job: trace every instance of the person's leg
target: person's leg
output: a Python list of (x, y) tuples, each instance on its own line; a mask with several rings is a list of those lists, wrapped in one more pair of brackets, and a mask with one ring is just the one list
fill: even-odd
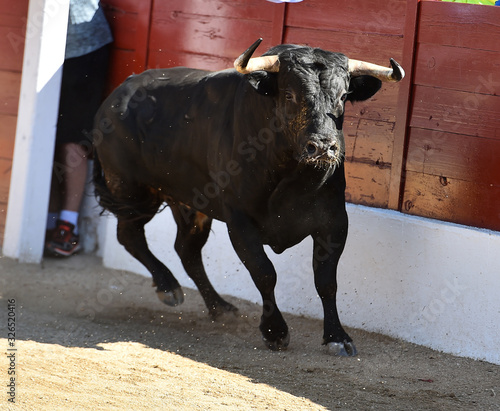
[(62, 145), (60, 151), (61, 156), (60, 160), (64, 168), (64, 172), (62, 176), (63, 180), (63, 187), (61, 205), (61, 209), (75, 212), (79, 212), (83, 196), (87, 174), (87, 158), (85, 149), (80, 144), (74, 143), (67, 143)]
[(78, 219), (80, 207), (83, 197), (87, 174), (87, 153), (84, 147), (76, 143), (65, 143), (57, 146), (55, 159), (57, 166), (57, 172), (54, 173), (60, 190), (60, 211), (58, 216), (58, 220), (49, 240), (46, 244), (46, 250), (48, 254), (60, 256), (69, 256), (77, 252), (80, 248), (78, 232)]
[(107, 46), (85, 55), (65, 60), (61, 86), (60, 106), (56, 137), (56, 149), (54, 161), (54, 176), (60, 190), (60, 196), (58, 220), (57, 226), (46, 243), (47, 255), (54, 255), (70, 256), (79, 249), (78, 224), (78, 216), (84, 193), (87, 174), (87, 157), (91, 151), (91, 143), (88, 137), (93, 126), (93, 117), (99, 106), (102, 99), (106, 76), (109, 51)]

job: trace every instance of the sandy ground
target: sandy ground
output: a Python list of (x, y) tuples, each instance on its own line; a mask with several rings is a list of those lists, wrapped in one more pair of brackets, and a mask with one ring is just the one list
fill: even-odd
[[(321, 321), (286, 315), (292, 338), (289, 349), (284, 352), (270, 352), (263, 346), (257, 327), (261, 308), (254, 304), (228, 297), (229, 301), (239, 307), (238, 316), (229, 315), (215, 322), (210, 321), (197, 291), (186, 290), (186, 301), (181, 307), (170, 308), (157, 301), (150, 279), (130, 273), (104, 269), (96, 256), (82, 255), (66, 260), (45, 260), (42, 265), (25, 265), (6, 258), (0, 258), (0, 345), (2, 353), (0, 361), (0, 409), (45, 410), (113, 410), (154, 410), (321, 410), (330, 409), (365, 410), (500, 410), (500, 366), (452, 356), (380, 335), (349, 329), (360, 353), (356, 358), (339, 358), (328, 356), (321, 345)], [(8, 359), (8, 299), (15, 299), (15, 364)], [(9, 367), (15, 369), (15, 404), (8, 402)]]

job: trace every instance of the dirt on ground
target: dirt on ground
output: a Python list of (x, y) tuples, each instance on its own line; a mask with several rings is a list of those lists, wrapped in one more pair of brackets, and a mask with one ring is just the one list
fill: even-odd
[[(500, 410), (500, 367), (489, 363), (452, 356), (381, 335), (354, 329), (348, 329), (360, 353), (352, 359), (328, 356), (321, 345), (322, 321), (284, 314), (291, 330), (291, 342), (288, 351), (272, 352), (263, 346), (258, 328), (261, 306), (230, 297), (225, 298), (239, 308), (238, 315), (229, 315), (214, 322), (209, 319), (199, 293), (185, 288), (185, 304), (175, 308), (167, 307), (157, 300), (149, 278), (127, 272), (105, 269), (98, 257), (82, 254), (65, 260), (47, 259), (40, 265), (21, 264), (6, 258), (0, 258), (0, 346), (3, 353), (0, 360), (0, 409), (15, 410), (143, 410), (332, 410)], [(15, 343), (7, 328), (13, 324), (11, 311), (15, 316)]]

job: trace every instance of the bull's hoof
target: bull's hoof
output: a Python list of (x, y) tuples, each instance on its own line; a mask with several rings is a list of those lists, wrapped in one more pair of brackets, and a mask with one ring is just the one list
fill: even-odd
[(273, 351), (282, 351), (286, 350), (289, 344), (290, 340), (290, 335), (288, 332), (283, 338), (279, 338), (275, 341), (271, 341), (262, 336), (262, 339), (267, 348), (268, 348)]
[(184, 294), (182, 290), (183, 289), (179, 287), (171, 291), (165, 291), (157, 290), (156, 293), (160, 301), (170, 306), (177, 306), (183, 303), (184, 299)]
[(350, 356), (357, 356), (357, 350), (354, 344), (350, 342), (344, 340), (343, 342), (331, 342), (326, 344), (327, 348), (327, 353), (330, 355), (349, 357)]

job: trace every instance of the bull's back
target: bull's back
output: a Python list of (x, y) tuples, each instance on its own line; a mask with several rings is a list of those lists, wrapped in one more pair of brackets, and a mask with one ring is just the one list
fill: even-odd
[(189, 202), (193, 195), (193, 189), (202, 188), (210, 181), (209, 171), (220, 156), (230, 155), (233, 101), (240, 76), (233, 71), (213, 72), (183, 68), (168, 69), (151, 70), (129, 78), (106, 99), (96, 116), (96, 127), (103, 124), (107, 125), (102, 141), (97, 142), (96, 149), (105, 172), (118, 176), (126, 182), (148, 185), (166, 190), (180, 201)]

